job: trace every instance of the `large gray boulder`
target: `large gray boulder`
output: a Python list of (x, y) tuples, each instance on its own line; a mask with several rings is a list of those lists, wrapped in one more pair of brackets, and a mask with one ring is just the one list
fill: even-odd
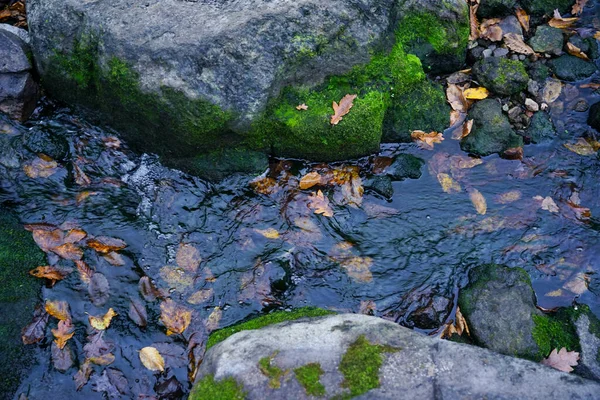
[[(90, 1), (72, 0), (30, 0), (28, 4), (28, 18), (35, 61), (47, 89), (54, 97), (101, 112), (102, 120), (129, 134), (130, 142), (140, 148), (173, 157), (190, 157), (222, 147), (241, 146), (281, 155), (330, 160), (362, 156), (378, 149), (385, 114), (394, 94), (400, 95), (426, 83), (427, 60), (444, 59), (444, 66), (460, 66), (464, 60), (469, 29), (467, 6), (463, 0), (272, 0), (203, 1), (153, 0), (126, 4), (119, 0)], [(353, 109), (338, 125), (331, 126), (332, 102), (339, 101), (346, 94), (357, 94)], [(308, 104), (308, 110), (296, 111), (296, 105)]]
[[(190, 396), (190, 400), (214, 399), (214, 393), (222, 394), (220, 398), (273, 399), (308, 399), (310, 393), (328, 398), (346, 398), (354, 396), (365, 399), (512, 399), (564, 399), (568, 398), (591, 399), (597, 398), (600, 388), (599, 384), (528, 361), (500, 355), (484, 349), (425, 336), (385, 320), (363, 315), (344, 314), (318, 318), (286, 322), (257, 330), (239, 332), (213, 347), (208, 351), (200, 368), (196, 386)], [(226, 389), (230, 397), (222, 396)]]

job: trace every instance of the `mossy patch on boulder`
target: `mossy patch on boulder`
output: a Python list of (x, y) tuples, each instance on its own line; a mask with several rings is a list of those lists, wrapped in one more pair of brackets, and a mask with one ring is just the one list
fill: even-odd
[(303, 387), (308, 395), (317, 397), (324, 396), (326, 392), (325, 388), (320, 381), (320, 377), (324, 372), (322, 369), (320, 364), (315, 362), (294, 369), (294, 372), (298, 381)]
[(192, 400), (244, 400), (246, 396), (242, 386), (237, 383), (235, 379), (230, 377), (217, 381), (216, 382), (213, 375), (206, 375), (204, 378), (197, 382), (190, 394), (189, 399)]
[(503, 95), (511, 95), (519, 92), (527, 88), (529, 77), (522, 62), (501, 57), (489, 57), (475, 63), (473, 67), (473, 73), (480, 84), (494, 92)]

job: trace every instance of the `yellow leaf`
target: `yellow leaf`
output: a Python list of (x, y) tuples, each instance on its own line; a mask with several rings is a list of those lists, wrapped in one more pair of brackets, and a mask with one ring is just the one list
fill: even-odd
[(555, 28), (563, 29), (571, 27), (579, 18), (575, 17), (569, 18), (563, 18), (560, 14), (558, 10), (556, 10), (555, 9), (553, 18), (548, 22), (548, 25)]
[(311, 172), (302, 177), (299, 183), (299, 188), (303, 190), (308, 189), (316, 185), (317, 185), (321, 184), (322, 180), (322, 179), (321, 175), (317, 172)]
[(337, 125), (342, 119), (342, 117), (349, 113), (350, 110), (353, 106), (353, 102), (355, 98), (356, 100), (357, 95), (353, 95), (347, 94), (341, 99), (339, 104), (334, 101), (332, 104), (332, 107), (334, 111), (334, 115), (332, 115), (330, 123), (333, 125)]
[(588, 0), (577, 0), (573, 6), (572, 7), (571, 14), (575, 15), (579, 15), (582, 13), (585, 6)]
[(487, 204), (484, 196), (476, 189), (472, 189), (469, 193), (470, 198), (478, 214), (483, 215), (485, 215), (487, 210)]
[(593, 36), (596, 40), (600, 40), (600, 31), (597, 31)]
[(139, 356), (141, 361), (144, 366), (148, 369), (152, 371), (158, 371), (163, 372), (165, 367), (165, 360), (156, 348), (152, 347), (145, 347), (139, 351)]
[(333, 217), (333, 211), (329, 204), (329, 200), (323, 194), (321, 190), (316, 193), (312, 193), (309, 197), (308, 207), (312, 209), (315, 214), (320, 214), (326, 217)]
[(449, 193), (457, 192), (461, 192), (462, 190), (461, 186), (455, 181), (449, 175), (445, 173), (438, 173), (437, 178), (441, 185), (444, 192)]
[(167, 299), (161, 303), (160, 307), (161, 311), (161, 320), (167, 328), (167, 335), (170, 335), (174, 333), (180, 334), (184, 332), (191, 322), (191, 318), (192, 314), (191, 311), (170, 299)]
[(417, 141), (420, 146), (426, 149), (433, 150), (435, 143), (441, 143), (444, 139), (442, 133), (437, 132), (433, 132), (427, 133), (423, 131), (419, 130), (411, 131), (411, 137), (413, 141)]
[(489, 91), (484, 87), (478, 87), (476, 88), (470, 88), (465, 90), (464, 93), (465, 98), (471, 100), (479, 100), (486, 99), (489, 95)]
[(564, 143), (564, 146), (571, 151), (576, 153), (580, 155), (586, 156), (595, 155), (598, 149), (592, 144), (591, 144), (583, 138), (579, 138), (575, 144)]
[(530, 18), (526, 11), (519, 7), (518, 7), (516, 11), (516, 15), (518, 20), (525, 32), (529, 32), (530, 26)]
[(339, 260), (340, 266), (345, 269), (347, 273), (354, 281), (366, 283), (372, 281), (372, 274), (369, 268), (372, 266), (373, 260), (369, 257), (350, 257)]
[(47, 300), (45, 303), (45, 309), (47, 313), (56, 318), (60, 320), (72, 320), (69, 312), (69, 304), (65, 301), (53, 301)]
[(200, 264), (201, 260), (200, 252), (194, 245), (181, 243), (179, 246), (176, 256), (176, 263), (182, 268), (189, 272), (196, 272)]
[(98, 317), (89, 315), (88, 318), (91, 326), (98, 330), (106, 330), (110, 325), (111, 321), (113, 317), (119, 315), (112, 309), (114, 308), (110, 308), (104, 316)]
[(563, 296), (563, 293), (561, 289), (557, 289), (557, 290), (552, 291), (545, 294), (546, 297), (559, 297)]
[(88, 359), (88, 361), (92, 363), (97, 365), (104, 366), (112, 364), (115, 360), (115, 356), (111, 353), (106, 354), (93, 356)]
[(501, 194), (497, 197), (496, 202), (502, 204), (506, 204), (511, 203), (518, 200), (522, 197), (522, 193), (520, 191), (516, 190), (511, 190), (513, 191), (506, 192)]
[(59, 349), (63, 349), (69, 339), (73, 337), (75, 330), (70, 319), (65, 320), (60, 320), (56, 329), (51, 330), (53, 335), (56, 339), (54, 341), (59, 348)]
[(566, 45), (567, 47), (567, 52), (572, 55), (590, 62), (589, 58), (581, 49), (569, 42), (568, 41)]
[(254, 229), (254, 231), (269, 239), (278, 239), (280, 235), (278, 231), (276, 229), (272, 228), (268, 228), (264, 230), (258, 229)]

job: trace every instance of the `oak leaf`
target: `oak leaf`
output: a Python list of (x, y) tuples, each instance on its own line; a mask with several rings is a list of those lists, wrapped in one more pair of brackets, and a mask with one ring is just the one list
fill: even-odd
[(427, 149), (433, 150), (435, 143), (441, 143), (444, 139), (443, 134), (438, 132), (433, 132), (427, 133), (423, 131), (419, 130), (411, 131), (411, 137), (413, 141), (417, 141), (420, 147)]
[(163, 372), (165, 367), (165, 360), (156, 348), (148, 346), (141, 349), (139, 353), (139, 356), (142, 363), (146, 368), (152, 371), (158, 371)]
[(29, 271), (30, 275), (39, 278), (44, 278), (49, 280), (52, 286), (58, 281), (63, 279), (72, 272), (72, 270), (64, 269), (59, 269), (55, 267), (51, 266), (41, 266)]
[(118, 315), (113, 309), (114, 308), (110, 308), (105, 315), (98, 317), (90, 315), (88, 317), (91, 326), (98, 330), (106, 330), (110, 325), (112, 318)]
[(191, 322), (191, 318), (192, 314), (190, 310), (178, 304), (171, 299), (167, 299), (161, 303), (160, 307), (161, 311), (161, 315), (160, 319), (167, 329), (167, 335), (176, 334), (182, 334)]
[(312, 209), (315, 214), (320, 214), (326, 217), (333, 217), (333, 211), (329, 204), (329, 199), (325, 197), (321, 190), (316, 193), (310, 193), (309, 198), (308, 207)]
[(75, 382), (77, 391), (81, 390), (87, 383), (93, 371), (93, 369), (89, 361), (86, 360), (80, 367), (76, 374), (75, 374), (73, 378)]
[(508, 48), (514, 52), (522, 54), (527, 55), (535, 54), (535, 52), (529, 45), (525, 44), (521, 35), (514, 33), (509, 33), (504, 36), (504, 42), (507, 48)]
[(342, 117), (349, 113), (350, 110), (353, 106), (353, 102), (357, 97), (357, 95), (353, 95), (347, 94), (341, 99), (339, 104), (334, 101), (332, 104), (332, 107), (334, 111), (334, 115), (332, 115), (330, 123), (333, 125), (337, 125), (342, 119)]
[(579, 353), (574, 351), (567, 351), (567, 349), (563, 347), (558, 352), (555, 348), (547, 358), (541, 361), (541, 364), (543, 364), (564, 372), (569, 372), (573, 371), (573, 367), (578, 365)]

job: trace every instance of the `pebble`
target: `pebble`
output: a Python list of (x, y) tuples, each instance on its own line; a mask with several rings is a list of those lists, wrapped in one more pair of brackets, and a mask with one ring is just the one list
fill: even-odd
[(485, 49), (482, 54), (483, 54), (483, 57), (486, 58), (491, 57), (493, 54), (493, 50), (489, 48), (487, 49)]
[(526, 56), (522, 54), (518, 56), (519, 60), (524, 61), (526, 58)]
[(540, 87), (539, 83), (537, 81), (530, 79), (528, 82), (528, 87), (527, 89), (530, 94), (535, 97), (537, 97), (539, 93)]
[(508, 112), (509, 110), (509, 106), (508, 104), (504, 104), (502, 107), (502, 109), (504, 112)]
[(573, 109), (577, 112), (584, 112), (588, 110), (589, 108), (589, 104), (583, 99), (579, 100), (579, 102), (578, 100)]
[(510, 120), (515, 121), (518, 119), (522, 111), (521, 107), (519, 106), (515, 106), (508, 111), (508, 116)]
[(505, 48), (498, 48), (493, 51), (493, 55), (496, 57), (503, 57), (509, 54), (509, 50)]
[(548, 104), (544, 103), (542, 103), (540, 107), (542, 111), (544, 111), (548, 109), (549, 108)]
[(525, 101), (525, 105), (528, 110), (534, 112), (540, 111), (539, 110), (539, 105), (533, 99), (527, 98)]

